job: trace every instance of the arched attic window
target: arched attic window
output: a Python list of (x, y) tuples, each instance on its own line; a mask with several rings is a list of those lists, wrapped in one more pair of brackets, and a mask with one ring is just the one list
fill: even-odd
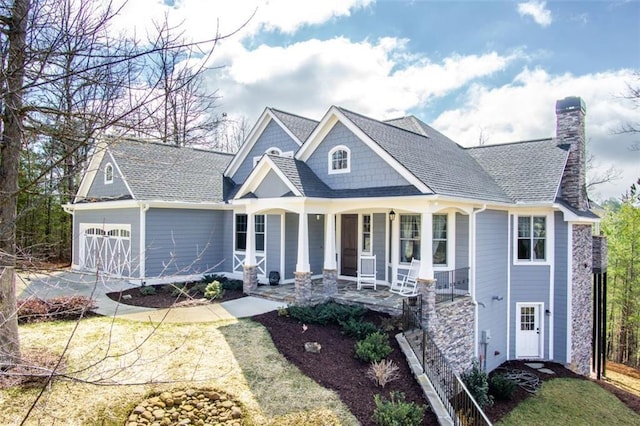
[(350, 150), (347, 146), (339, 145), (330, 150), (328, 156), (328, 174), (349, 173), (350, 171), (351, 159)]
[(112, 164), (111, 163), (107, 163), (105, 167), (104, 178), (104, 182), (105, 184), (109, 184), (113, 183), (114, 177), (114, 168)]

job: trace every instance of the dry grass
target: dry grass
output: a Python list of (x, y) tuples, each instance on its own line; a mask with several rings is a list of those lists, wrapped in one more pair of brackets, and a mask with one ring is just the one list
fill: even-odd
[[(334, 393), (323, 388), (303, 375), (276, 351), (265, 329), (250, 321), (189, 324), (162, 324), (157, 330), (149, 323), (93, 318), (82, 321), (66, 352), (66, 370), (72, 378), (56, 380), (40, 401), (26, 424), (104, 425), (121, 425), (135, 404), (151, 392), (184, 387), (218, 388), (234, 396), (244, 407), (249, 424), (287, 425), (292, 424), (358, 424)], [(72, 322), (60, 323), (45, 323), (21, 326), (20, 334), (22, 347), (62, 353), (74, 326)], [(18, 424), (39, 392), (38, 388), (16, 387), (0, 391), (0, 425)]]

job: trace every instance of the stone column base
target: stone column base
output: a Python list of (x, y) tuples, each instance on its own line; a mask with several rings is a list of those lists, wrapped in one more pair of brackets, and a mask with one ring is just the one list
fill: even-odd
[(323, 297), (326, 301), (330, 299), (337, 294), (337, 285), (338, 273), (337, 269), (323, 269)]
[(243, 293), (249, 295), (257, 289), (258, 280), (257, 277), (257, 266), (243, 266)]
[(437, 324), (435, 289), (436, 283), (436, 279), (417, 279), (417, 284), (418, 292), (422, 297), (422, 325), (427, 327), (427, 330), (432, 331)]
[(295, 301), (297, 305), (310, 305), (312, 297), (311, 278), (311, 272), (294, 272), (295, 290)]

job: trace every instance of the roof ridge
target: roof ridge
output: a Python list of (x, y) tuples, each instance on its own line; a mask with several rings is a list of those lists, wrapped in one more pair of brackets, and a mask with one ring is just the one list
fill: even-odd
[(377, 122), (377, 123), (402, 131), (416, 135), (426, 139), (430, 139), (430, 137), (420, 133), (412, 131), (408, 129), (394, 125), (382, 120), (378, 120), (374, 118), (366, 116), (360, 113), (352, 111), (348, 109), (338, 106), (335, 107), (343, 112), (347, 112), (358, 116), (364, 119)]
[[(142, 145), (153, 145), (160, 146), (168, 148), (181, 149), (185, 149), (195, 151), (210, 153), (233, 156), (236, 154), (234, 153), (226, 152), (218, 150), (204, 148), (191, 146), (174, 145), (174, 144), (165, 143), (159, 140), (149, 140), (130, 138), (124, 138), (119, 141), (115, 141), (111, 143), (125, 142), (129, 142), (136, 143)], [(112, 147), (109, 143), (108, 148)]]
[(287, 111), (285, 111), (272, 107), (268, 107), (269, 110), (285, 114), (295, 117), (314, 122), (319, 123), (319, 121), (317, 120), (302, 116), (302, 115), (291, 113)]
[(511, 145), (530, 143), (548, 141), (552, 141), (556, 138), (550, 137), (548, 138), (543, 138), (527, 140), (507, 142), (501, 143), (497, 143), (486, 145), (480, 145), (468, 147), (464, 147), (464, 149), (469, 150), (474, 149), (487, 148)]

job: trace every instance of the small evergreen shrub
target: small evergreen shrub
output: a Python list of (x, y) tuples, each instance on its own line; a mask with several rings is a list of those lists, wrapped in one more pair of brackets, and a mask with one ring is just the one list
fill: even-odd
[(199, 293), (200, 294), (204, 295), (207, 288), (210, 283), (201, 282), (197, 282), (192, 285), (189, 289), (188, 293), (196, 297)]
[(493, 399), (489, 394), (488, 374), (481, 369), (478, 360), (474, 359), (473, 364), (471, 369), (463, 373), (461, 377), (465, 385), (475, 400), (481, 408), (493, 405)]
[(207, 284), (206, 288), (204, 292), (204, 297), (210, 300), (214, 300), (222, 297), (224, 293), (224, 288), (223, 290), (222, 284), (217, 281), (213, 281), (212, 283)]
[(422, 424), (427, 406), (405, 401), (405, 395), (401, 392), (391, 392), (389, 401), (379, 395), (375, 395), (374, 399), (376, 407), (373, 412), (372, 419), (375, 424), (381, 426), (417, 426)]
[(289, 316), (289, 312), (287, 307), (281, 306), (282, 307), (278, 307), (277, 310), (278, 316), (283, 317), (287, 317)]
[(45, 300), (39, 299), (33, 299), (21, 300), (17, 302), (18, 309), (17, 314), (19, 323), (25, 323), (60, 320), (75, 320), (83, 316), (92, 311), (97, 307), (94, 300), (84, 296), (65, 296)]
[(352, 319), (357, 319), (362, 317), (367, 309), (357, 306), (343, 305), (332, 302), (328, 303), (311, 306), (299, 306), (293, 305), (289, 306), (289, 313), (294, 319), (307, 324), (321, 324), (319, 325), (335, 324)]
[(339, 322), (344, 334), (348, 336), (356, 338), (358, 341), (379, 330), (378, 329), (375, 324), (367, 321), (359, 321), (353, 318), (351, 318), (346, 321)]
[(188, 295), (188, 289), (184, 283), (175, 283), (171, 284), (172, 290), (173, 288), (171, 295), (174, 297), (187, 297)]
[(217, 281), (222, 284), (223, 284), (229, 280), (226, 276), (218, 274), (207, 274), (203, 276), (202, 282), (203, 282), (207, 284)]
[(154, 295), (156, 294), (156, 290), (154, 286), (143, 286), (139, 288), (139, 291), (142, 296)]
[(387, 357), (392, 351), (387, 334), (378, 331), (371, 334), (362, 340), (355, 343), (355, 357), (365, 362), (378, 362)]
[(386, 384), (392, 381), (400, 378), (398, 366), (391, 360), (382, 360), (379, 362), (372, 362), (369, 369), (367, 370), (366, 377), (370, 378), (373, 382), (380, 386), (384, 388)]
[(499, 400), (511, 400), (515, 391), (516, 387), (516, 382), (513, 380), (505, 376), (504, 374), (497, 373), (492, 375), (489, 379), (489, 393)]
[(234, 279), (228, 279), (224, 282), (220, 281), (224, 290), (235, 291), (242, 291), (243, 289), (243, 282), (242, 280)]

